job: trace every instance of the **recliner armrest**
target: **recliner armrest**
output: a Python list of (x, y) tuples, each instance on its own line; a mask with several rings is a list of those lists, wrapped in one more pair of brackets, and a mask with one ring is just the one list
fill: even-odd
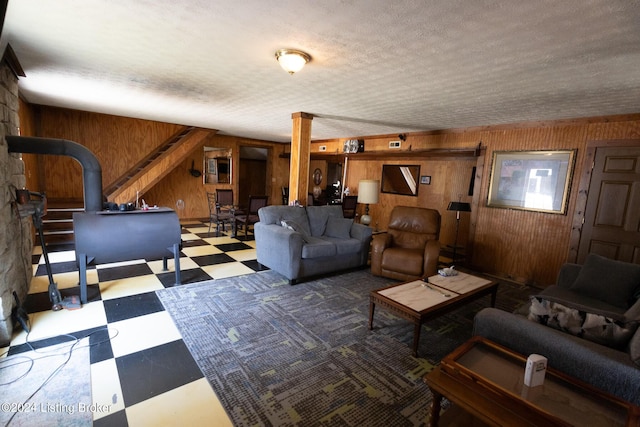
[(434, 276), (437, 273), (439, 260), (440, 248), (441, 246), (439, 240), (429, 240), (425, 246), (424, 253), (424, 257), (423, 272), (426, 277)]
[(392, 244), (392, 236), (388, 233), (384, 233), (373, 236), (371, 247), (371, 270), (373, 274), (378, 276), (382, 274), (382, 257), (384, 250)]

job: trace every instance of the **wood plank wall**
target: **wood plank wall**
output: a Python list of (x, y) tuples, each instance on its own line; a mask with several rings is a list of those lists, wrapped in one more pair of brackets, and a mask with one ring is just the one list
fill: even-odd
[[(473, 147), (481, 142), (485, 150), (477, 163), (471, 159), (421, 159), (416, 156), (416, 161), (398, 160), (349, 160), (346, 185), (357, 191), (357, 182), (361, 179), (381, 179), (382, 164), (421, 164), (421, 175), (431, 175), (431, 185), (420, 185), (418, 197), (381, 194), (379, 203), (370, 207), (373, 223), (383, 230), (386, 226), (390, 210), (396, 205), (420, 206), (438, 209), (442, 216), (441, 243), (453, 244), (455, 229), (455, 214), (446, 210), (449, 201), (458, 200), (458, 194), (462, 194), (462, 201), (472, 202), (472, 214), (462, 214), (459, 242), (468, 243), (466, 251), (472, 253), (471, 264), (475, 269), (518, 282), (544, 287), (554, 283), (560, 267), (567, 259), (569, 241), (579, 180), (584, 166), (583, 161), (587, 142), (592, 140), (633, 139), (640, 137), (640, 115), (621, 116), (531, 123), (409, 134), (403, 148), (410, 147), (414, 150), (434, 148), (456, 148)], [(516, 150), (574, 149), (578, 150), (567, 215), (560, 215), (486, 207), (487, 196), (493, 151)], [(357, 137), (365, 140), (365, 152), (382, 152), (389, 150), (387, 142), (399, 139), (397, 134), (371, 138)], [(318, 152), (321, 145), (326, 146), (326, 152), (341, 152), (343, 140), (324, 140), (312, 142), (312, 152)], [(477, 166), (474, 197), (467, 196), (472, 166)]]
[[(103, 188), (107, 187), (134, 165), (163, 143), (183, 126), (173, 124), (58, 108), (35, 106), (38, 123), (37, 136), (65, 139), (79, 143), (90, 149), (100, 162), (102, 169)], [(80, 164), (72, 158), (61, 156), (43, 156), (44, 184), (49, 199), (82, 199), (83, 192), (82, 181), (76, 178), (83, 175)]]
[(209, 215), (206, 199), (206, 192), (215, 192), (215, 188), (234, 189), (235, 204), (246, 204), (246, 201), (239, 200), (239, 146), (250, 146), (267, 148), (269, 153), (266, 173), (269, 178), (265, 184), (266, 190), (271, 204), (281, 204), (281, 187), (288, 185), (288, 160), (279, 158), (284, 149), (283, 145), (269, 142), (223, 135), (215, 135), (203, 144), (203, 146), (232, 149), (232, 184), (203, 184), (203, 177), (195, 178), (188, 173), (192, 160), (198, 165), (202, 165), (203, 149), (192, 152), (191, 156), (180, 165), (145, 195), (145, 202), (175, 208), (177, 201), (181, 199), (184, 203), (184, 209), (177, 209), (179, 217), (184, 220), (191, 219), (207, 219)]
[[(640, 114), (623, 116), (527, 123), (407, 134), (403, 147), (415, 150), (434, 148), (472, 148), (482, 142), (484, 156), (479, 158), (417, 158), (387, 160), (348, 160), (346, 184), (356, 191), (359, 179), (380, 179), (382, 163), (420, 164), (422, 175), (431, 175), (431, 185), (420, 185), (418, 197), (382, 194), (378, 204), (371, 206), (373, 224), (384, 230), (392, 206), (401, 204), (431, 207), (439, 210), (442, 216), (441, 241), (445, 244), (453, 244), (455, 228), (455, 213), (446, 211), (447, 204), (462, 194), (462, 200), (472, 203), (472, 214), (462, 214), (459, 242), (466, 243), (468, 252), (472, 253), (471, 265), (478, 270), (516, 281), (544, 287), (554, 283), (560, 267), (566, 260), (579, 178), (573, 180), (567, 215), (559, 215), (491, 208), (485, 207), (493, 150), (578, 149), (577, 160), (572, 176), (581, 177), (586, 143), (591, 140), (640, 139)], [(30, 135), (70, 139), (87, 145), (103, 164), (103, 182), (105, 186), (177, 129), (177, 125), (31, 105), (33, 121), (23, 130), (36, 133)], [(148, 203), (175, 208), (177, 199), (185, 201), (185, 208), (178, 212), (181, 219), (207, 218), (206, 191), (213, 191), (216, 186), (207, 186), (189, 174), (192, 159), (201, 166), (203, 153), (198, 149), (145, 196)], [(281, 187), (289, 184), (289, 159), (279, 158), (280, 153), (289, 152), (289, 146), (235, 137), (216, 135), (205, 145), (231, 148), (238, 154), (240, 145), (270, 146), (268, 191), (274, 204), (281, 199)], [(47, 160), (45, 178), (49, 197), (81, 196), (80, 169), (71, 158), (62, 164)], [(365, 140), (365, 151), (384, 153), (389, 141), (398, 139), (397, 135), (354, 137)], [(341, 153), (344, 139), (312, 141), (311, 152), (319, 152), (319, 145), (327, 146), (325, 153)], [(473, 166), (477, 168), (474, 196), (467, 196)], [(238, 157), (234, 155), (232, 187), (237, 191)], [(326, 178), (326, 161), (312, 161), (310, 174), (318, 166)]]

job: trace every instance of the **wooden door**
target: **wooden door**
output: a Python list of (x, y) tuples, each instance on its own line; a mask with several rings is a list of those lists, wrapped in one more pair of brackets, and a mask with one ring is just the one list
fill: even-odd
[(636, 141), (634, 146), (602, 146), (596, 148), (581, 234), (577, 257), (577, 263), (583, 263), (588, 253), (595, 253), (613, 259), (640, 264), (640, 141)]

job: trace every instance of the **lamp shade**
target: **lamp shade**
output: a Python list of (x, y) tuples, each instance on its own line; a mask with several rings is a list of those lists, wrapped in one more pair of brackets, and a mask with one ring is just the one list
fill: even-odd
[(471, 206), (469, 203), (461, 202), (450, 202), (448, 206), (447, 210), (451, 211), (466, 212), (471, 212)]
[(360, 180), (358, 187), (358, 194), (357, 199), (358, 203), (367, 204), (376, 204), (378, 201), (380, 182), (377, 180)]

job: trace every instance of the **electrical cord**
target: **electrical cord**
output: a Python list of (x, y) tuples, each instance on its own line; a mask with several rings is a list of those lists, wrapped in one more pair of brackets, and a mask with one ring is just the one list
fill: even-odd
[[(52, 337), (43, 338), (39, 341), (52, 338), (69, 337), (72, 339), (67, 351), (60, 353), (62, 343), (52, 350), (43, 351), (46, 347), (39, 349), (34, 347), (35, 342), (29, 342), (29, 336), (32, 332), (30, 327), (24, 342), (35, 354), (45, 354), (42, 357), (34, 358), (18, 354), (0, 360), (0, 372), (5, 369), (25, 363), (29, 364), (24, 373), (9, 382), (4, 383), (0, 383), (0, 386), (9, 385), (14, 383), (26, 377), (31, 371), (36, 361), (57, 356), (66, 356), (66, 359), (58, 366), (53, 371), (35, 391), (25, 400), (20, 404), (24, 406), (58, 374), (69, 362), (75, 349), (91, 347), (108, 342), (115, 338), (119, 333), (117, 329), (106, 326), (92, 332), (85, 336), (80, 338), (70, 334), (63, 334)], [(107, 331), (107, 338), (83, 346), (79, 346), (80, 342), (86, 338), (90, 339), (92, 335), (103, 331)], [(4, 426), (8, 426), (19, 412), (15, 411)], [(14, 363), (15, 359), (26, 359), (22, 362)], [(116, 333), (111, 337), (111, 331)], [(8, 351), (2, 355), (8, 354)]]

